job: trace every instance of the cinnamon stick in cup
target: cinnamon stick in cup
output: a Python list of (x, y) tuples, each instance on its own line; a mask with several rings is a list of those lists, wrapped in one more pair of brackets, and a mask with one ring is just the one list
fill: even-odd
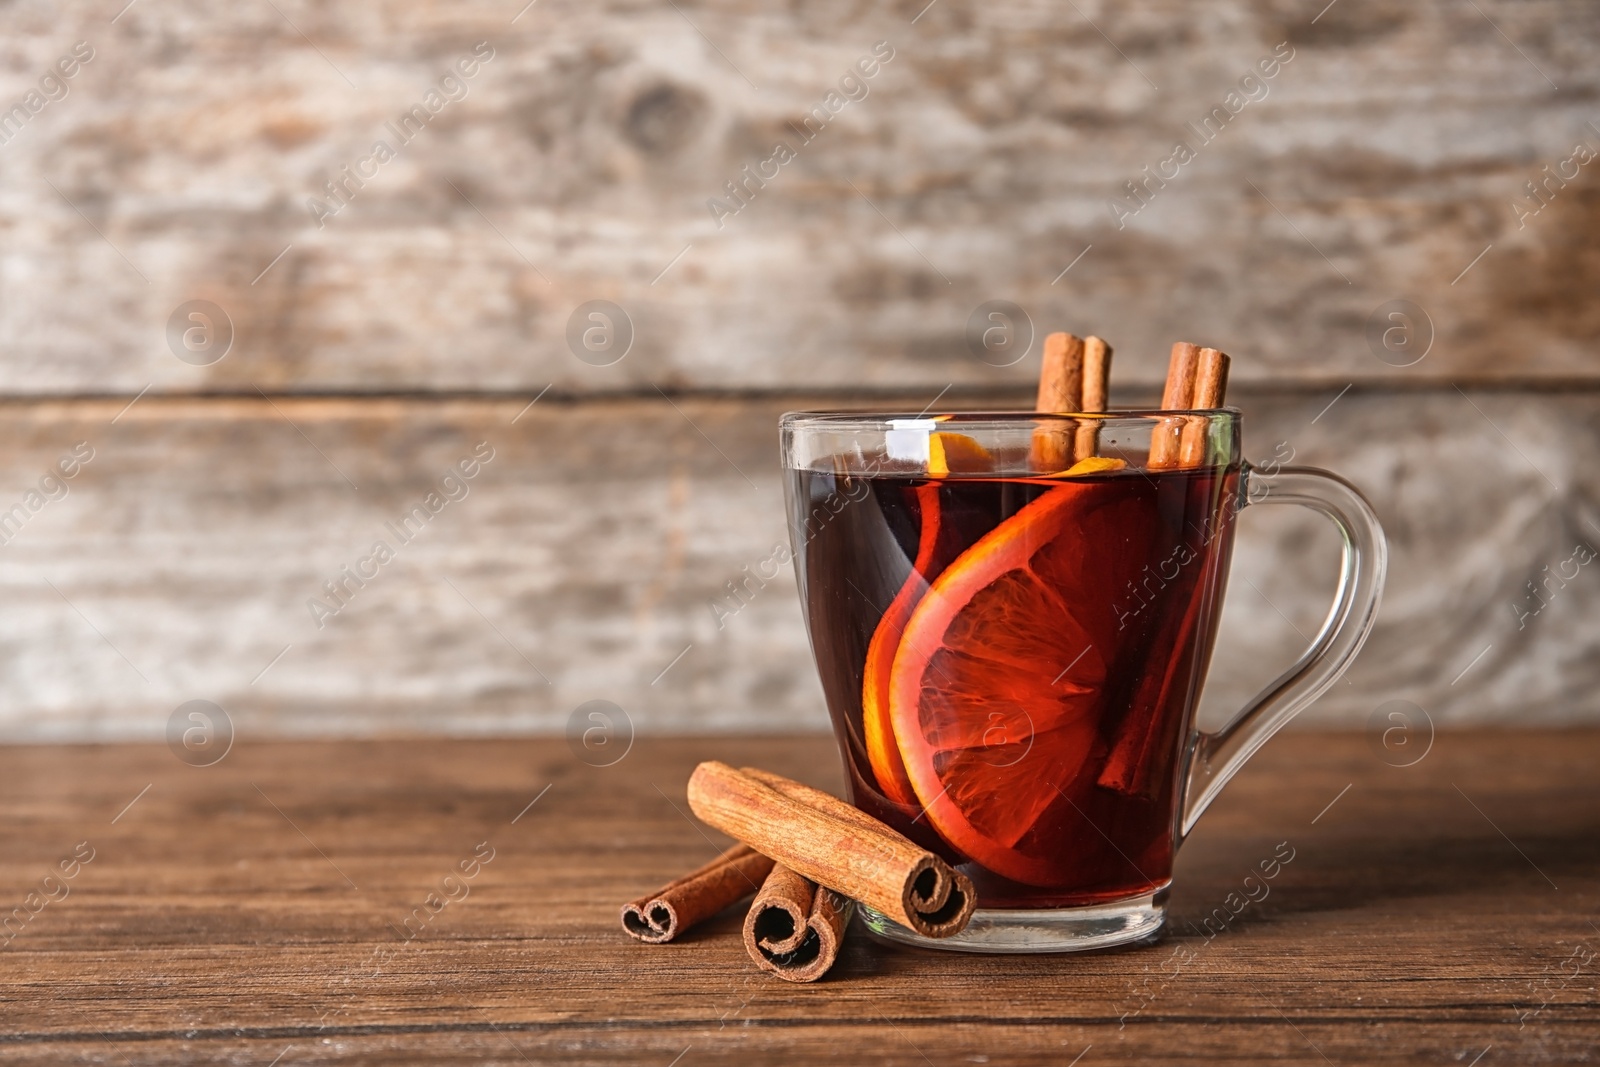
[(766, 878), (746, 917), (743, 933), (746, 950), (759, 967), (792, 982), (812, 982), (823, 976), (837, 960), (853, 905), (848, 898), (809, 880), (779, 863)]
[[(1188, 407), (1199, 410), (1211, 410), (1222, 406), (1231, 361), (1229, 356), (1214, 348), (1200, 348), (1198, 355), (1195, 386)], [(1200, 467), (1205, 459), (1209, 420), (1192, 417), (1182, 431), (1178, 465), (1185, 468)]]
[[(1104, 412), (1108, 409), (1109, 375), (1113, 351), (1110, 345), (1099, 337), (1091, 336), (1084, 340), (1081, 401), (1077, 410), (1087, 413)], [(1078, 428), (1074, 453), (1075, 460), (1081, 460), (1097, 455), (1100, 425), (1097, 420), (1083, 420)]]
[[(1160, 709), (1168, 705), (1173, 687), (1187, 677), (1189, 661), (1177, 653), (1187, 646), (1198, 619), (1199, 601), (1193, 602), (1181, 616), (1160, 620), (1150, 655), (1151, 662), (1168, 664), (1163, 672), (1147, 674), (1134, 689), (1126, 715), (1117, 730), (1097, 784), (1130, 795), (1151, 795), (1156, 784), (1151, 781), (1152, 753), (1159, 745), (1171, 743), (1172, 739), (1156, 736)], [(1210, 410), (1223, 406), (1231, 358), (1213, 347), (1194, 351), (1194, 382), (1187, 396), (1179, 401), (1173, 378), (1187, 372), (1187, 366), (1179, 366), (1179, 346), (1174, 346), (1174, 359), (1163, 407), (1173, 404), (1195, 410)], [(1158, 433), (1164, 433), (1168, 421), (1181, 423), (1178, 452), (1168, 465), (1191, 469), (1204, 465), (1210, 417), (1198, 415), (1163, 421)], [(1152, 440), (1151, 467), (1156, 467), (1156, 440)]]
[[(1058, 332), (1047, 335), (1044, 341), (1039, 383), (1035, 410), (1042, 413), (1079, 412), (1083, 401), (1085, 341), (1071, 334)], [(1039, 428), (1033, 436), (1030, 460), (1033, 469), (1043, 473), (1055, 473), (1070, 467), (1073, 462), (1073, 437), (1059, 426)]]
[(1162, 618), (1152, 645), (1150, 662), (1166, 664), (1163, 668), (1145, 674), (1136, 686), (1097, 781), (1101, 787), (1125, 794), (1153, 797), (1157, 786), (1152, 769), (1159, 764), (1154, 754), (1163, 746), (1176, 743), (1176, 722), (1162, 721), (1161, 710), (1169, 705), (1174, 686), (1186, 683), (1191, 671), (1191, 659), (1181, 653), (1188, 645), (1198, 620), (1198, 599), (1181, 616)]
[[(1187, 410), (1191, 408), (1199, 365), (1200, 347), (1187, 342), (1176, 342), (1172, 348), (1161, 407), (1165, 411)], [(1151, 469), (1161, 469), (1177, 466), (1180, 457), (1182, 432), (1187, 420), (1180, 418), (1162, 419), (1152, 433), (1148, 464)]]
[(668, 942), (694, 925), (755, 892), (773, 868), (774, 861), (743, 844), (736, 844), (702, 867), (622, 907), (621, 917), (624, 930), (639, 940), (652, 944)]
[(1079, 410), (1083, 389), (1083, 369), (1085, 341), (1069, 333), (1057, 332), (1045, 336), (1036, 409), (1041, 412), (1070, 412)]
[(970, 880), (947, 863), (870, 816), (825, 793), (777, 775), (753, 769), (738, 770), (715, 760), (699, 764), (688, 783), (689, 806), (702, 821), (744, 842), (809, 879), (864, 904), (926, 937), (947, 938), (966, 928), (977, 898)]

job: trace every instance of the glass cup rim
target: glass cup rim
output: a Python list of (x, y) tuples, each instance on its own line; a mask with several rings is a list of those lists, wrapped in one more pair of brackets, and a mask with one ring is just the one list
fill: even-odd
[[(987, 449), (1036, 451), (1039, 434), (1073, 436), (1086, 432), (1094, 433), (1097, 451), (1103, 442), (1106, 456), (1134, 463), (1133, 454), (1152, 446), (1158, 434), (1172, 434), (1181, 426), (1186, 434), (1196, 424), (1205, 428), (1205, 461), (1184, 466), (1221, 467), (1238, 462), (1243, 423), (1238, 408), (1223, 407), (1212, 409), (1117, 409), (1101, 412), (969, 411), (965, 412), (789, 411), (779, 419), (779, 436), (785, 469), (808, 470), (830, 455), (836, 469), (839, 456), (854, 455), (859, 463), (867, 463), (863, 446), (897, 467), (928, 466), (932, 438), (940, 434), (966, 435)], [(1024, 477), (1033, 474), (1033, 461), (1020, 465), (1009, 462), (985, 471), (985, 476)], [(949, 477), (977, 476), (974, 471)]]
[(782, 430), (859, 428), (878, 427), (891, 422), (923, 421), (947, 424), (996, 424), (1011, 423), (1036, 425), (1042, 421), (1091, 420), (1103, 421), (1152, 422), (1176, 416), (1224, 417), (1236, 423), (1242, 419), (1241, 409), (1231, 406), (1210, 409), (1114, 409), (1097, 412), (1040, 412), (992, 410), (923, 412), (847, 410), (791, 410), (780, 415), (779, 424)]

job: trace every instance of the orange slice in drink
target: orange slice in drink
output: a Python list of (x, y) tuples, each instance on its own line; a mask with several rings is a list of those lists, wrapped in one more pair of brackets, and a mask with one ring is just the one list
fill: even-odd
[(928, 474), (933, 477), (943, 477), (955, 473), (982, 473), (992, 469), (992, 455), (974, 439), (966, 435), (950, 432), (935, 432), (929, 435), (929, 454)]
[(890, 675), (889, 718), (906, 776), (935, 829), (956, 849), (1006, 878), (1031, 885), (1061, 884), (1075, 860), (1051, 847), (1052, 828), (1073, 815), (1071, 808), (1093, 784), (1108, 657), (1115, 646), (1118, 567), (1100, 555), (1114, 550), (1123, 559), (1144, 557), (1148, 535), (1144, 516), (1124, 514), (1128, 497), (1099, 491), (1104, 483), (1082, 482), (1054, 487), (985, 535), (943, 571), (907, 618)]
[(1091, 456), (1078, 461), (1069, 468), (1047, 477), (1074, 477), (1083, 475), (1121, 470), (1127, 466), (1126, 461), (1121, 459), (1095, 456)]
[(911, 574), (882, 616), (869, 644), (865, 664), (862, 699), (864, 740), (870, 765), (885, 796), (901, 805), (918, 806), (915, 793), (901, 761), (889, 717), (889, 692), (890, 672), (904, 627), (913, 609), (929, 586), (927, 578), (937, 546), (940, 522), (937, 484), (929, 483), (916, 487), (921, 523), (918, 551)]
[[(929, 577), (955, 554), (947, 549), (941, 554), (941, 523), (937, 483), (931, 482), (916, 487), (921, 523), (918, 548), (912, 571), (881, 619), (870, 641), (865, 664), (862, 701), (864, 739), (870, 765), (885, 796), (901, 805), (921, 808), (900, 758), (889, 717), (889, 688), (891, 667), (908, 617), (929, 587)], [(981, 445), (966, 435), (947, 432), (930, 433), (929, 477), (941, 478), (954, 473), (975, 473), (991, 469), (992, 457)]]

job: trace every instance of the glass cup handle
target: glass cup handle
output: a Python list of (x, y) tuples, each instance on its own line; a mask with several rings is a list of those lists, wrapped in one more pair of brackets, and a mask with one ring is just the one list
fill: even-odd
[(1227, 782), (1280, 728), (1334, 684), (1363, 645), (1376, 618), (1387, 565), (1387, 544), (1376, 513), (1358, 490), (1337, 475), (1313, 468), (1281, 468), (1272, 476), (1245, 466), (1239, 490), (1243, 504), (1274, 503), (1299, 504), (1326, 515), (1338, 529), (1343, 540), (1340, 578), (1333, 604), (1320, 630), (1300, 659), (1252, 700), (1226, 727), (1214, 733), (1195, 732), (1188, 760), (1180, 834), (1185, 837)]

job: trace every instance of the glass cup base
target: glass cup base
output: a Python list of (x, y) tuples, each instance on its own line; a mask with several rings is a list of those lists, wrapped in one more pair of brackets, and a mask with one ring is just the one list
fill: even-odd
[(888, 943), (948, 951), (1003, 954), (1051, 954), (1101, 949), (1156, 938), (1166, 922), (1167, 885), (1150, 893), (1097, 905), (1048, 909), (976, 909), (968, 926), (956, 936), (941, 939), (925, 938), (864, 905), (858, 907), (858, 913), (871, 936)]

